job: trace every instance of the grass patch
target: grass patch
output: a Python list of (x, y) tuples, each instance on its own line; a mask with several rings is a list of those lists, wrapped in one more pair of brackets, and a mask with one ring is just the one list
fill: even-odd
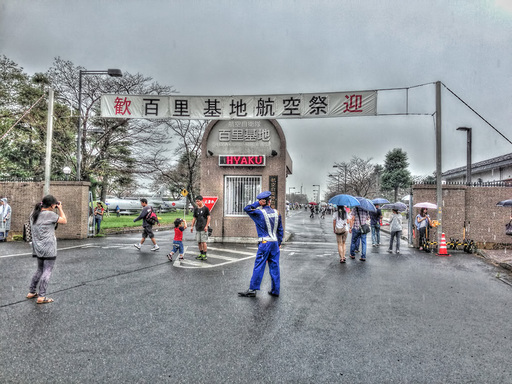
[[(132, 221), (139, 216), (138, 214), (134, 215), (122, 215), (118, 218), (114, 212), (114, 214), (111, 213), (110, 216), (104, 216), (104, 217), (101, 223), (101, 228), (104, 229), (118, 228), (133, 227), (138, 227), (142, 225), (142, 220), (135, 222)], [(183, 211), (173, 212), (159, 213), (158, 216), (159, 220), (162, 225), (168, 224), (172, 224), (177, 217), (184, 218)], [(188, 225), (191, 221), (193, 216), (190, 214), (185, 217)]]

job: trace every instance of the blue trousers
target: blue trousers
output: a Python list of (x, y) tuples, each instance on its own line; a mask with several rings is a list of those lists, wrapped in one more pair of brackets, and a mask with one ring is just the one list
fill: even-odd
[(355, 256), (355, 251), (357, 247), (358, 249), (359, 243), (360, 240), (362, 244), (361, 257), (366, 257), (366, 234), (362, 234), (360, 230), (360, 229), (353, 228), (352, 233), (351, 246), (350, 251), (350, 255)]
[(371, 225), (372, 243), (373, 244), (380, 244), (380, 224), (376, 224), (378, 225)]
[(265, 269), (266, 263), (268, 260), (269, 271), (272, 283), (271, 293), (279, 295), (280, 291), (280, 276), (279, 263), (280, 251), (278, 242), (267, 242), (265, 243), (261, 242), (258, 247), (253, 273), (250, 283), (250, 290), (259, 290)]

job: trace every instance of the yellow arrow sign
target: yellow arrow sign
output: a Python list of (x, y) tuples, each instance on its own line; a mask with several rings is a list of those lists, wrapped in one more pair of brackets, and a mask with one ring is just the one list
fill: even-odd
[(185, 197), (188, 195), (188, 191), (185, 189), (184, 189), (181, 191), (181, 195)]

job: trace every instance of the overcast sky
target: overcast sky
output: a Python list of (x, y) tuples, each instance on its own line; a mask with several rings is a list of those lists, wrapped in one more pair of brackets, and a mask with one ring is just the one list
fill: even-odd
[[(281, 120), (293, 162), (293, 174), (287, 179), (287, 185), (311, 194), (313, 184), (321, 184), (323, 191), (334, 162), (348, 161), (354, 155), (383, 164), (387, 151), (399, 147), (408, 153), (411, 172), (415, 175), (426, 175), (435, 171), (435, 129), (432, 114), (435, 110), (435, 82), (440, 80), (512, 141), (512, 98), (512, 0), (366, 0), (302, 1), (182, 0), (145, 1), (55, 0), (0, 0), (0, 52), (23, 67), (26, 73), (45, 72), (57, 56), (90, 70), (116, 68), (153, 77), (159, 83), (173, 86), (183, 95), (238, 95), (356, 91), (360, 90), (405, 88), (428, 84), (408, 91), (408, 104), (405, 91), (383, 91), (378, 93), (378, 114), (405, 113), (407, 104), (410, 112), (424, 115), (331, 118), (325, 119)], [(442, 89), (443, 171), (466, 164), (466, 134), (455, 130), (460, 126), (473, 127), (473, 162), (512, 152), (512, 146), (447, 91)]]

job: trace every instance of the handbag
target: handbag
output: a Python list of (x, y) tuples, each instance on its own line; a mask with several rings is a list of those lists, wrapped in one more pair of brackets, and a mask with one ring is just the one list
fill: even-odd
[(335, 227), (335, 234), (343, 235), (344, 234), (347, 232), (346, 227), (347, 226), (342, 226), (344, 227)]
[(30, 223), (25, 223), (23, 226), (23, 240), (26, 242), (30, 242), (32, 241), (31, 228)]
[(505, 231), (506, 235), (512, 236), (512, 219), (510, 222), (505, 225)]

